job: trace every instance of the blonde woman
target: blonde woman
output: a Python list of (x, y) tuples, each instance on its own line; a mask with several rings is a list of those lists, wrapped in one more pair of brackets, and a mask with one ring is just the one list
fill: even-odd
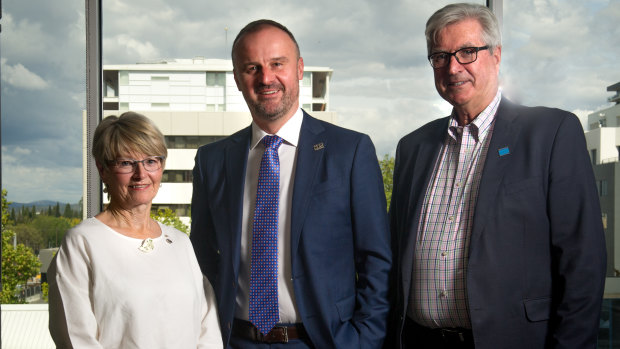
[(93, 141), (93, 155), (110, 201), (106, 209), (95, 217), (84, 221), (67, 233), (50, 269), (50, 285), (49, 300), (50, 332), (58, 348), (221, 348), (222, 344), (213, 291), (209, 283), (202, 275), (188, 237), (182, 232), (153, 220), (150, 216), (151, 204), (160, 187), (167, 151), (163, 135), (149, 119), (137, 113), (127, 112), (118, 117), (110, 116), (104, 119), (96, 129)]

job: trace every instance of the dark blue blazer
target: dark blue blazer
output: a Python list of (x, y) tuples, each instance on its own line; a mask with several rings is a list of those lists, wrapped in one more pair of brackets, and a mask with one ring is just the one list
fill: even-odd
[[(595, 348), (605, 279), (606, 253), (599, 200), (582, 128), (576, 116), (562, 110), (539, 107), (532, 108), (516, 105), (503, 98), (500, 103), (482, 176), (471, 235), (467, 273), (467, 293), (472, 327), (476, 348)], [(447, 132), (448, 117), (429, 123), (401, 139), (397, 148), (390, 216), (393, 241), (396, 287), (394, 315), (391, 325), (393, 343), (399, 342), (411, 287), (414, 249), (422, 204), (433, 168)]]
[[(385, 338), (389, 307), (388, 298), (388, 279), (391, 266), (390, 234), (383, 183), (374, 147), (368, 136), (315, 119), (304, 112), (299, 141), (291, 213), (291, 261), (295, 299), (299, 314), (313, 344), (318, 348), (380, 348)], [(235, 310), (239, 267), (244, 183), (246, 166), (251, 137), (251, 126), (220, 141), (199, 147), (193, 172), (193, 186), (191, 239), (201, 268), (215, 290), (223, 340), (226, 346), (229, 341)]]

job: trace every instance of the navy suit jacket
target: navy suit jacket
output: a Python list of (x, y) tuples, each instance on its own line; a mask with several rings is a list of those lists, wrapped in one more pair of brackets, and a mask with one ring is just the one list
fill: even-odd
[[(318, 348), (381, 348), (385, 337), (389, 307), (388, 298), (388, 279), (391, 266), (390, 234), (383, 183), (374, 147), (368, 136), (315, 119), (304, 113), (298, 145), (291, 213), (291, 260), (284, 263), (291, 263), (296, 305), (304, 326), (314, 346)], [(251, 138), (251, 126), (220, 141), (199, 147), (193, 172), (193, 186), (191, 239), (201, 268), (215, 289), (224, 345), (228, 345), (235, 311), (239, 264), (245, 170)]]
[[(606, 270), (606, 251), (597, 191), (581, 125), (576, 116), (562, 110), (539, 107), (532, 108), (516, 105), (503, 98), (499, 106), (481, 181), (471, 234), (466, 283), (471, 322), (476, 348), (595, 348)], [(393, 340), (399, 342), (411, 287), (414, 249), (422, 204), (433, 169), (447, 132), (448, 117), (429, 123), (401, 139), (397, 149), (390, 214), (396, 279), (396, 305), (392, 324)]]

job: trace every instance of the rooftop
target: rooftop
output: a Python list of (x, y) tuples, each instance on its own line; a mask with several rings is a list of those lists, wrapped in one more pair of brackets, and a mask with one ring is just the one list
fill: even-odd
[(0, 304), (1, 312), (1, 343), (3, 348), (20, 349), (53, 349), (55, 346), (49, 333), (48, 326), (49, 322), (48, 309), (48, 304)]
[[(170, 59), (148, 62), (142, 62), (134, 64), (124, 64), (104, 65), (104, 70), (122, 70), (145, 71), (233, 71), (232, 59), (207, 59), (203, 57), (195, 57), (188, 59)], [(328, 67), (305, 66), (303, 71), (312, 72), (323, 72), (332, 73), (334, 70)]]

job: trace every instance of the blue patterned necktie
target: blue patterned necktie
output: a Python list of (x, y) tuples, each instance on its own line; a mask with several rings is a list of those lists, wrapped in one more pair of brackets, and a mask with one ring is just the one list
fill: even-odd
[(252, 234), (251, 261), (250, 290), (249, 319), (264, 335), (268, 334), (279, 320), (278, 291), (277, 279), (278, 275), (278, 253), (277, 248), (278, 238), (279, 186), (280, 169), (278, 149), (283, 140), (277, 136), (265, 136), (262, 141), (266, 148), (261, 161), (258, 182)]

